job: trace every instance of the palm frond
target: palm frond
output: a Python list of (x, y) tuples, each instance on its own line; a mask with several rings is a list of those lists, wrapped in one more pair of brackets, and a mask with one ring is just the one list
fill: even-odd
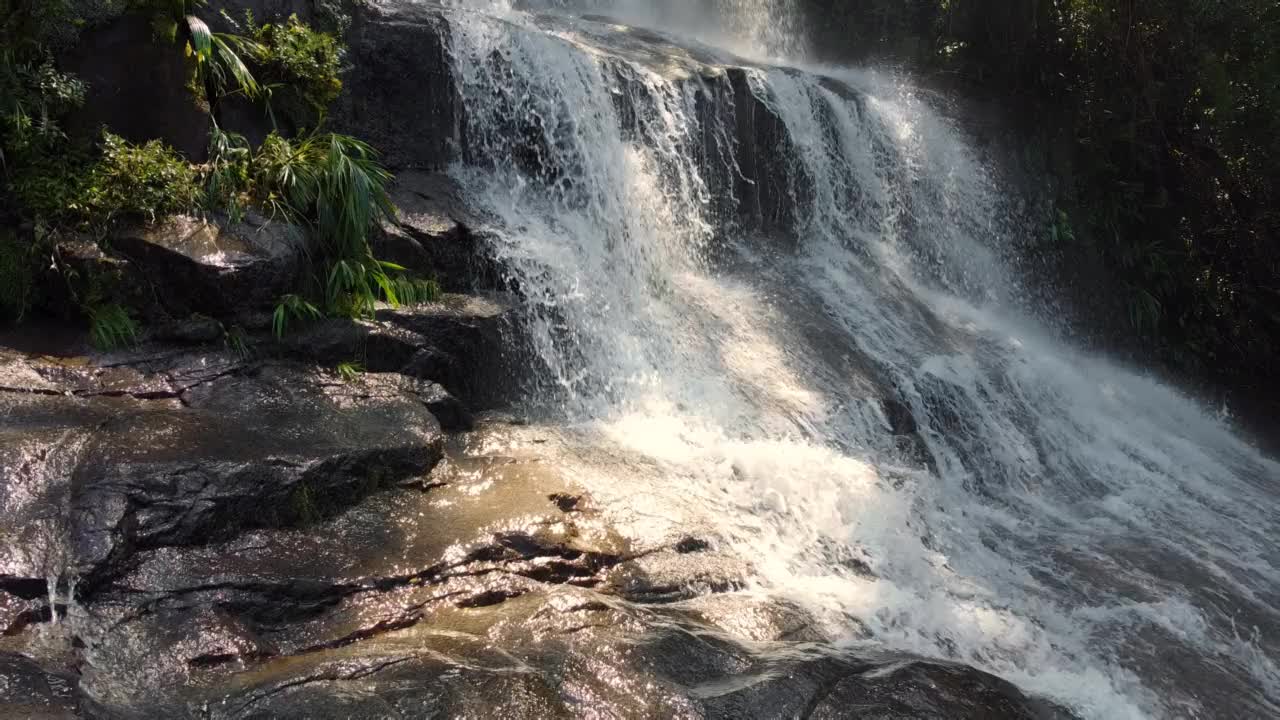
[(229, 73), (236, 89), (252, 99), (261, 96), (261, 87), (241, 56), (254, 54), (260, 51), (260, 47), (256, 42), (238, 35), (219, 33), (211, 36), (212, 48), (217, 67), (223, 72), (224, 89), (226, 86), (226, 74)]
[(190, 49), (198, 64), (205, 65), (211, 62), (213, 57), (213, 34), (210, 28), (202, 19), (192, 15), (188, 15), (183, 18), (188, 30)]

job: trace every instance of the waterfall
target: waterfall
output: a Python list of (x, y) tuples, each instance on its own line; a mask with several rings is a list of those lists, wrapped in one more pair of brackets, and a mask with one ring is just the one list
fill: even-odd
[[(960, 134), (898, 82), (865, 72), (750, 63), (705, 44), (581, 16), (514, 9), (508, 6), (449, 10), (452, 67), (464, 110), (453, 174), (498, 228), (491, 249), (526, 302), (525, 325), (534, 360), (530, 403), (562, 422), (584, 448), (583, 480), (609, 507), (632, 508), (634, 533), (662, 533), (681, 523), (698, 523), (754, 565), (753, 589), (802, 602), (849, 645), (905, 651), (977, 665), (1091, 719), (1280, 714), (1280, 557), (1274, 497), (1280, 469), (1175, 389), (1065, 345), (1033, 315), (1006, 258), (1012, 232), (1005, 192)], [(619, 1), (605, 8), (624, 18), (637, 7)]]

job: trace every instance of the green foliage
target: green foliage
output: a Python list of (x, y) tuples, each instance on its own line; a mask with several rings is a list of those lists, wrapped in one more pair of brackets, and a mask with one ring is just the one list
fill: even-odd
[(101, 145), (101, 157), (89, 170), (82, 196), (83, 220), (94, 226), (101, 226), (121, 217), (137, 217), (152, 221), (164, 216), (192, 211), (201, 205), (203, 194), (197, 171), (173, 150), (159, 141), (154, 140), (142, 145), (135, 145), (105, 131)]
[(379, 301), (395, 305), (436, 301), (441, 293), (435, 281), (412, 278), (403, 267), (375, 260), (368, 244), (368, 234), (380, 220), (395, 214), (386, 189), (391, 177), (378, 163), (371, 147), (345, 135), (313, 132), (301, 138), (289, 139), (273, 132), (255, 153), (241, 137), (215, 130), (211, 147), (208, 194), (216, 203), (235, 208), (253, 205), (295, 223), (309, 227), (321, 242), (321, 257), (315, 258), (321, 270), (315, 304), (294, 294), (276, 308), (275, 334), (282, 336), (291, 322), (317, 317), (324, 313), (352, 317), (372, 317)]
[(249, 143), (242, 135), (226, 132), (215, 124), (210, 132), (209, 159), (205, 172), (205, 203), (210, 210), (225, 210), (233, 222), (242, 219), (244, 210), (253, 203), (252, 191), (253, 187), (252, 169), (253, 153)]
[(90, 323), (90, 337), (94, 346), (101, 350), (111, 351), (137, 343), (138, 335), (138, 326), (126, 309), (120, 305), (112, 303), (101, 305), (93, 305), (88, 308), (88, 315)]
[(308, 482), (304, 480), (295, 485), (289, 496), (288, 507), (291, 521), (304, 525), (312, 524), (321, 520), (324, 516), (316, 495), (311, 488)]
[(240, 93), (251, 98), (261, 97), (263, 90), (244, 59), (257, 56), (263, 50), (251, 39), (238, 34), (213, 32), (206, 21), (195, 13), (207, 5), (207, 0), (133, 0), (134, 11), (150, 14), (156, 35), (161, 40), (180, 45), (192, 68), (192, 87), (214, 105), (226, 95)]
[(272, 89), (272, 100), (303, 104), (315, 117), (323, 116), (324, 111), (340, 94), (342, 87), (340, 78), (342, 47), (333, 35), (314, 30), (293, 15), (284, 23), (260, 25), (253, 28), (252, 35), (258, 50), (254, 58), (265, 84)]
[(379, 219), (394, 217), (394, 209), (386, 190), (392, 176), (376, 161), (376, 152), (366, 144), (348, 136), (331, 133), (313, 133), (303, 138), (288, 140), (277, 134), (270, 135), (260, 149), (255, 161), (258, 184), (272, 193), (286, 211), (297, 220), (307, 222), (317, 234), (330, 256), (344, 259), (363, 258), (367, 253), (367, 234)]
[[(437, 297), (439, 289), (427, 281), (413, 280), (404, 274), (404, 268), (374, 260), (368, 244), (368, 234), (380, 219), (391, 217), (395, 212), (385, 188), (392, 177), (376, 161), (372, 148), (351, 137), (329, 133), (313, 133), (291, 140), (272, 132), (255, 154), (240, 136), (215, 130), (211, 147), (208, 195), (231, 208), (254, 204), (277, 216), (310, 228), (321, 242), (323, 272), (320, 283), (324, 309), (329, 313), (353, 317), (371, 317), (379, 300), (398, 305), (402, 294), (416, 302)], [(282, 334), (290, 316), (299, 317), (301, 297), (294, 295), (291, 304), (277, 308), (277, 334)]]
[(316, 306), (299, 295), (290, 294), (281, 298), (273, 313), (273, 332), (277, 339), (282, 338), (286, 333), (291, 325), (317, 320), (323, 317), (323, 313)]
[(58, 71), (48, 55), (20, 61), (12, 48), (0, 49), (0, 117), (0, 163), (6, 167), (21, 162), (27, 158), (53, 149), (56, 144), (66, 139), (58, 121), (67, 112), (83, 104), (86, 90), (84, 83), (74, 76)]
[(399, 304), (410, 306), (438, 302), (443, 294), (439, 283), (433, 279), (414, 278), (404, 274), (398, 274), (392, 279), (395, 290), (395, 297)]
[(205, 198), (197, 170), (170, 148), (157, 141), (136, 145), (105, 131), (99, 146), (91, 151), (73, 147), (62, 153), (38, 154), (28, 158), (24, 164), (14, 168), (9, 178), (9, 188), (27, 215), (42, 225), (65, 226), (102, 233), (116, 220), (130, 217), (148, 220), (197, 209)]
[[(274, 133), (256, 150), (241, 136), (214, 126), (207, 164), (193, 166), (159, 141), (132, 144), (105, 129), (99, 138), (69, 138), (62, 132), (61, 118), (85, 101), (85, 85), (59, 69), (51, 47), (65, 48), (62, 29), (128, 11), (150, 18), (157, 37), (181, 48), (191, 68), (190, 86), (213, 106), (231, 94), (283, 104), (296, 129), (299, 118), (318, 128), (325, 110), (341, 90), (342, 46), (334, 35), (316, 31), (294, 17), (280, 23), (257, 25), (247, 16), (245, 33), (215, 33), (201, 14), (207, 0), (0, 0), (0, 158), (5, 218), (32, 223), (40, 238), (57, 229), (88, 231), (103, 239), (117, 221), (127, 218), (155, 221), (165, 216), (204, 209), (227, 212), (235, 222), (251, 207), (264, 210), (273, 217), (308, 227), (321, 243), (310, 292), (283, 297), (272, 320), (278, 336), (293, 325), (331, 314), (368, 318), (378, 302), (396, 304), (434, 301), (440, 294), (435, 282), (411, 277), (403, 268), (376, 261), (369, 248), (368, 232), (394, 212), (386, 188), (391, 178), (369, 146), (349, 136), (312, 130), (296, 138)], [(77, 291), (70, 276), (67, 285), (90, 320), (95, 344), (115, 348), (136, 338), (136, 327), (123, 301), (106, 299), (110, 293)], [(21, 258), (4, 246), (0, 250), (0, 281), (7, 272), (1, 309), (9, 316), (23, 315), (33, 272), (22, 270)], [(240, 335), (226, 333), (228, 347), (242, 348)]]
[(345, 382), (353, 382), (359, 378), (359, 376), (365, 372), (364, 366), (358, 362), (350, 361), (352, 362), (342, 362), (337, 365), (335, 371), (339, 377)]
[(36, 155), (23, 163), (10, 168), (6, 189), (13, 194), (20, 211), (28, 218), (43, 226), (65, 223), (71, 225), (78, 224), (86, 209), (83, 203), (85, 188), (91, 165), (87, 153), (72, 147), (64, 154)]

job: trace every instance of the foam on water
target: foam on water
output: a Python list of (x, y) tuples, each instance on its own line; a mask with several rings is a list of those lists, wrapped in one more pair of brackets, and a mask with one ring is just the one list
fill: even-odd
[[(528, 299), (528, 331), (540, 383), (530, 396), (556, 415), (586, 452), (578, 475), (635, 532), (660, 535), (699, 523), (754, 564), (756, 589), (801, 600), (845, 641), (973, 663), (1091, 718), (1280, 715), (1280, 555), (1271, 539), (1280, 536), (1274, 497), (1280, 470), (1189, 400), (1150, 379), (1072, 350), (1018, 307), (1019, 280), (1004, 269), (1010, 228), (1000, 187), (957, 132), (899, 85), (862, 72), (749, 69), (749, 89), (785, 126), (795, 224), (785, 238), (762, 239), (716, 209), (714, 174), (737, 174), (736, 156), (710, 157), (705, 138), (732, 138), (735, 130), (700, 109), (709, 97), (731, 96), (717, 67), (692, 72), (677, 62), (642, 62), (569, 23), (550, 24), (510, 8), (457, 12), (451, 23), (455, 74), (466, 105), (466, 161), (452, 171), (505, 231), (492, 248)], [(900, 428), (904, 411), (916, 428)]]

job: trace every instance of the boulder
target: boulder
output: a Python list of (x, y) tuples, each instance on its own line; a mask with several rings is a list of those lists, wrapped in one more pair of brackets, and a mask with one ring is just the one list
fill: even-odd
[(232, 222), (224, 216), (208, 218), (176, 216), (151, 224), (134, 224), (117, 231), (108, 241), (108, 250), (128, 259), (138, 275), (153, 287), (156, 300), (175, 316), (184, 316), (193, 312), (222, 316), (249, 309), (271, 307), (280, 297), (296, 288), (313, 248), (307, 234), (297, 227), (286, 223), (271, 221), (252, 213), (241, 222)]
[(395, 220), (383, 224), (381, 231), (372, 236), (371, 243), (375, 256), (406, 267), (422, 277), (435, 278), (446, 291), (457, 293), (501, 289), (503, 284), (497, 265), (489, 255), (485, 246), (489, 223), (470, 209), (462, 198), (464, 191), (448, 175), (409, 170), (398, 175), (391, 190), (391, 197), (397, 209)]
[(413, 307), (380, 308), (374, 321), (331, 319), (305, 326), (281, 339), (280, 350), (290, 356), (332, 367), (342, 362), (360, 362), (368, 372), (400, 374), (437, 383), (471, 408), (486, 409), (497, 407), (515, 399), (514, 347), (510, 341), (514, 321), (510, 298), (500, 294), (480, 296), (446, 295), (440, 302)]
[(419, 4), (379, 1), (358, 5), (348, 37), (348, 58), (352, 67), (344, 78), (344, 92), (331, 109), (329, 120), (334, 130), (355, 135), (381, 150), (385, 164), (394, 169), (441, 169), (454, 159), (459, 123), (457, 94), (448, 58), (448, 26), (439, 9)]
[(136, 550), (153, 547), (204, 544), (246, 528), (310, 522), (376, 489), (428, 471), (440, 457), (441, 430), (421, 398), (395, 385), (358, 386), (342, 383), (305, 366), (285, 363), (211, 366), (206, 356), (154, 359), (170, 367), (162, 374), (127, 368), (75, 368), (64, 372), (41, 361), (11, 362), (1, 372), (10, 391), (0, 391), (0, 405), (7, 420), (0, 434), (0, 511), (3, 534), (0, 572), (10, 584), (62, 575), (80, 578), (85, 587), (119, 573)]

